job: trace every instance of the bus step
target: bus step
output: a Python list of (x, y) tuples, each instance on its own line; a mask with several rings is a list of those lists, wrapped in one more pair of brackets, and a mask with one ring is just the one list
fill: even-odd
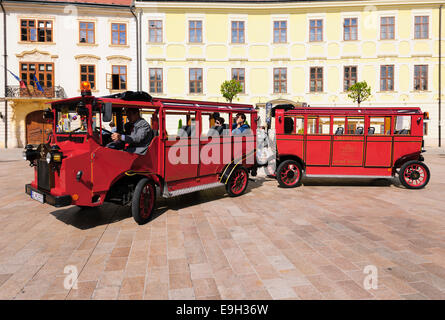
[(224, 186), (224, 184), (219, 182), (215, 182), (217, 183), (213, 183), (202, 185), (196, 186), (188, 188), (180, 189), (172, 191), (168, 191), (163, 193), (163, 197), (166, 198), (177, 196), (181, 195), (195, 192), (213, 188)]

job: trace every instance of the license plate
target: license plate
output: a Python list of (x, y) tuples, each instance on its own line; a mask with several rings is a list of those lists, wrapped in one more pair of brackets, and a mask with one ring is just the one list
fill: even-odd
[(35, 191), (31, 191), (31, 198), (35, 200), (41, 202), (39, 203), (44, 203), (44, 195), (36, 192)]

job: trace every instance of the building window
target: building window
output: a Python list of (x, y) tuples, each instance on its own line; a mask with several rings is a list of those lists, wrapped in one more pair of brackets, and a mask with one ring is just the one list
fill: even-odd
[(380, 82), (380, 90), (383, 91), (393, 91), (394, 89), (394, 66), (392, 65), (383, 65), (382, 67), (381, 65)]
[(112, 68), (112, 85), (111, 89), (114, 90), (125, 90), (127, 87), (127, 67), (125, 66), (113, 65)]
[(151, 93), (162, 93), (163, 91), (163, 72), (161, 68), (150, 68), (149, 71), (149, 89)]
[(395, 39), (395, 18), (393, 17), (381, 17), (381, 25), (380, 27), (381, 31), (380, 35), (382, 40)]
[(345, 66), (344, 69), (344, 89), (345, 93), (349, 88), (357, 82), (357, 66)]
[(154, 43), (162, 43), (162, 21), (160, 20), (150, 20), (149, 23), (149, 42)]
[(415, 39), (428, 39), (429, 35), (429, 17), (427, 16), (416, 16), (415, 19)]
[(45, 42), (52, 42), (53, 32), (52, 25), (52, 21), (42, 20), (36, 20), (22, 19), (20, 23), (21, 25), (21, 41)]
[(311, 67), (310, 70), (310, 92), (323, 92), (323, 68), (321, 67)]
[(202, 43), (202, 21), (189, 21), (189, 42), (192, 43)]
[(274, 21), (274, 43), (286, 43), (287, 41), (287, 21)]
[(95, 23), (93, 22), (80, 22), (79, 25), (79, 42), (81, 43), (85, 43), (94, 44), (95, 42), (95, 33), (94, 29)]
[(358, 33), (357, 18), (345, 18), (344, 21), (344, 40), (346, 41), (357, 40), (358, 38)]
[(91, 85), (91, 89), (96, 89), (96, 80), (95, 66), (93, 65), (80, 65), (80, 79), (81, 83), (85, 81), (88, 81)]
[(42, 88), (52, 88), (53, 86), (54, 76), (53, 63), (41, 63), (35, 62), (33, 63), (20, 63), (20, 74), (21, 78), (25, 83), (27, 85), (34, 87), (36, 87), (34, 75), (39, 82), (39, 83)]
[(414, 74), (414, 90), (419, 91), (427, 91), (428, 89), (428, 66), (426, 65), (415, 65)]
[(285, 68), (274, 68), (274, 93), (286, 93), (287, 91), (287, 69)]
[(232, 21), (231, 26), (232, 30), (232, 34), (231, 39), (232, 39), (232, 43), (245, 43), (245, 32), (244, 25), (245, 25), (244, 21)]
[(232, 71), (232, 78), (233, 80), (237, 80), (241, 85), (242, 89), (242, 93), (245, 93), (245, 69), (243, 68), (233, 68)]
[(126, 45), (126, 24), (122, 23), (112, 23), (111, 26), (112, 44), (117, 45)]
[(189, 93), (203, 93), (203, 85), (202, 68), (191, 68), (189, 72)]
[(312, 42), (319, 41), (323, 41), (323, 21), (322, 19), (319, 19), (315, 20), (310, 20), (310, 41)]

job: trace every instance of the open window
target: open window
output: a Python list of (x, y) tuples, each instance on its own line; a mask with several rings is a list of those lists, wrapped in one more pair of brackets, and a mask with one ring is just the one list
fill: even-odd
[(364, 130), (365, 124), (364, 117), (348, 117), (347, 120), (347, 134), (350, 135), (362, 135), (364, 134)]
[(401, 135), (410, 135), (411, 133), (411, 116), (409, 115), (404, 115), (402, 116), (398, 116), (396, 117), (394, 134)]
[(170, 110), (166, 112), (165, 118), (165, 122), (166, 136), (170, 139), (175, 139), (178, 137), (196, 137), (196, 112), (192, 111), (184, 111), (178, 110), (176, 111)]
[(334, 135), (344, 135), (345, 133), (345, 125), (346, 121), (345, 117), (334, 117), (333, 120), (333, 131)]
[(370, 117), (370, 124), (368, 130), (368, 135), (390, 135), (391, 121), (391, 117)]

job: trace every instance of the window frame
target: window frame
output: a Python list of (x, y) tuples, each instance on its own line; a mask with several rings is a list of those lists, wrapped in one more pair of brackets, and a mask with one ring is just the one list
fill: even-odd
[[(116, 46), (123, 46), (127, 45), (128, 36), (127, 31), (127, 23), (123, 22), (111, 22), (110, 26), (111, 34), (111, 45)], [(120, 43), (120, 35), (121, 31), (119, 30), (121, 25), (124, 25), (125, 27), (124, 33), (125, 35), (125, 43)], [(113, 33), (116, 32), (118, 33), (117, 43), (113, 43)], [(113, 25), (118, 25), (118, 29), (117, 30), (113, 30)]]
[[(309, 89), (310, 93), (320, 93), (324, 92), (324, 67), (320, 67), (314, 66), (316, 67), (310, 67), (309, 70)], [(315, 86), (314, 84), (315, 91), (312, 91), (311, 82), (312, 81), (311, 77), (311, 73), (312, 69), (316, 69), (314, 82), (315, 80)], [(317, 87), (318, 82), (321, 82), (321, 91), (318, 91), (317, 89), (318, 85)], [(316, 75), (321, 74), (321, 79), (318, 79)], [(318, 69), (321, 69), (321, 73), (318, 72)]]
[[(23, 42), (49, 43), (53, 43), (54, 37), (54, 20), (50, 19), (40, 19), (26, 18), (22, 18), (21, 20), (20, 18), (19, 29), (20, 41)], [(43, 29), (45, 34), (44, 37), (45, 41), (39, 41), (39, 30), (40, 32), (39, 23), (41, 22), (45, 23)], [(32, 27), (29, 27), (29, 22), (31, 21), (35, 22), (34, 23), (35, 35), (36, 40), (31, 40), (31, 31)], [(22, 28), (26, 28), (27, 30), (27, 38), (26, 40), (22, 40)], [(52, 31), (51, 32), (51, 40), (47, 40), (48, 30)], [(27, 21), (28, 23), (27, 27), (22, 27), (22, 21)], [(49, 22), (51, 23), (51, 27), (49, 29), (45, 24)]]
[[(163, 73), (163, 68), (149, 68), (149, 87), (148, 89), (149, 93), (155, 93), (162, 94), (163, 92), (163, 80), (164, 82)], [(151, 71), (155, 71), (155, 80), (151, 80)], [(160, 71), (161, 80), (156, 80), (157, 75), (156, 71)], [(153, 81), (155, 90), (153, 92), (151, 89), (151, 85)], [(159, 87), (159, 82), (160, 84), (160, 91), (156, 91)]]
[[(422, 65), (414, 65), (414, 80), (413, 84), (414, 86), (414, 91), (428, 91), (428, 87), (429, 65), (425, 64), (420, 64)], [(416, 72), (416, 68), (420, 68), (422, 69), (424, 66), (426, 69), (425, 75), (423, 75), (423, 71), (422, 70), (420, 71), (419, 76)], [(423, 79), (425, 81), (426, 87), (425, 89), (421, 88), (421, 80)], [(416, 89), (416, 81), (420, 81), (419, 82), (420, 89)]]
[[(343, 40), (346, 41), (357, 41), (358, 39), (358, 18), (356, 17), (347, 17), (349, 18), (344, 18), (343, 23)], [(346, 33), (346, 28), (347, 28), (346, 24), (346, 20), (350, 20), (351, 24), (354, 19), (355, 21), (356, 25), (349, 25), (348, 28), (350, 28), (348, 33)], [(355, 39), (352, 39), (351, 35), (353, 35), (353, 29), (355, 29)], [(351, 39), (346, 39), (346, 34), (349, 34), (350, 38)]]
[[(245, 68), (232, 68), (231, 71), (231, 79), (233, 80), (237, 80), (242, 85), (242, 89), (243, 89), (241, 93), (245, 94), (244, 93), (246, 92), (245, 87)], [(244, 80), (240, 80), (240, 71), (242, 71)], [(235, 72), (238, 71), (238, 72), (236, 75)]]
[[(358, 66), (356, 65), (351, 65), (349, 66), (344, 66), (343, 79), (343, 88), (344, 92), (347, 92), (350, 87), (356, 83), (358, 82)], [(352, 68), (355, 68), (355, 79), (352, 76)], [(346, 88), (346, 84), (344, 83), (348, 80), (350, 84), (348, 88)], [(346, 77), (346, 68), (349, 68), (348, 77)], [(355, 83), (353, 84), (351, 84), (352, 79), (353, 80), (355, 80)]]
[[(396, 29), (395, 24), (395, 16), (382, 16), (384, 17), (380, 17), (380, 40), (395, 40), (395, 33)], [(388, 23), (383, 24), (383, 19), (392, 19), (392, 24)], [(389, 33), (389, 27), (392, 27), (392, 37), (388, 37)], [(384, 25), (386, 27), (386, 31), (384, 34), (383, 29)], [(385, 37), (382, 36), (385, 35)]]
[[(34, 62), (20, 61), (19, 64), (20, 78), (25, 81), (25, 86), (31, 85), (31, 81), (33, 83), (32, 87), (35, 87), (35, 82), (31, 79), (30, 75), (35, 74), (38, 81), (41, 86), (44, 90), (47, 89), (55, 88), (55, 80), (54, 63), (52, 62)], [(47, 86), (47, 74), (51, 74), (51, 80), (52, 86), (50, 87)], [(38, 70), (38, 65), (41, 64), (45, 65), (44, 69), (45, 69), (43, 72)], [(29, 70), (30, 70), (29, 65), (35, 65), (35, 70), (32, 74)], [(26, 72), (23, 72), (22, 67), (22, 65), (27, 65), (28, 67)], [(44, 83), (41, 82), (40, 77), (42, 73), (44, 77)], [(51, 65), (51, 71), (47, 71), (47, 65)], [(26, 80), (24, 80), (23, 73), (27, 74)]]
[[(395, 74), (395, 65), (393, 64), (389, 64), (387, 65), (380, 65), (380, 91), (383, 92), (391, 92), (395, 91), (395, 80), (394, 82)], [(385, 76), (384, 78), (383, 75), (382, 68), (387, 68), (391, 67), (392, 69), (392, 78), (389, 78), (388, 75), (388, 69), (386, 69)], [(388, 89), (388, 81), (391, 80), (392, 82), (392, 89)], [(382, 80), (385, 81), (385, 88), (382, 87)]]
[[(287, 24), (287, 20), (274, 20), (273, 23), (273, 35), (272, 33), (273, 39), (273, 43), (276, 44), (283, 43), (287, 43), (287, 38), (288, 38), (287, 34), (288, 30)], [(281, 32), (283, 30), (285, 30), (284, 40), (282, 39)], [(275, 36), (275, 31), (278, 30), (278, 40)], [(278, 23), (278, 27), (276, 29), (275, 24)], [(281, 23), (284, 23), (284, 28), (282, 27)]]
[[(245, 34), (246, 36), (245, 27), (245, 21), (241, 20), (232, 20), (231, 22), (230, 20), (231, 28), (231, 43), (234, 44), (245, 44)], [(233, 31), (236, 30), (236, 40), (238, 41), (234, 41), (233, 35)], [(243, 39), (244, 40), (240, 41), (240, 35), (242, 32)], [(241, 23), (243, 26), (242, 28), (238, 27), (240, 26)], [(236, 27), (233, 26), (234, 22), (236, 25)]]
[[(193, 19), (192, 20), (188, 20), (188, 35), (189, 43), (195, 44), (202, 44), (203, 42), (203, 20), (195, 19), (197, 20)], [(192, 39), (192, 30), (195, 30), (195, 39)], [(200, 41), (198, 41), (197, 31), (199, 30), (200, 32)], [(196, 23), (197, 23), (200, 22), (200, 28), (196, 27)], [(191, 23), (195, 23), (195, 27), (193, 28), (191, 27)], [(197, 41), (192, 41), (192, 40), (196, 40)]]
[[(430, 26), (430, 16), (428, 15), (417, 15), (415, 16), (414, 17), (414, 39), (429, 39), (430, 35), (429, 24)], [(416, 28), (419, 24), (420, 27), (419, 36), (417, 36)], [(422, 37), (424, 30), (426, 24), (426, 36), (424, 37)], [(421, 18), (421, 22), (419, 23), (415, 22), (417, 18)], [(425, 23), (422, 22), (423, 18), (427, 18), (427, 22)]]
[[(112, 65), (111, 68), (111, 74), (112, 76), (116, 74), (120, 75), (119, 76), (119, 88), (117, 89), (113, 88), (113, 79), (111, 79), (112, 81), (111, 86), (111, 90), (119, 91), (122, 90), (128, 90), (128, 72), (127, 65)], [(125, 75), (125, 88), (122, 88), (122, 86), (121, 75)], [(113, 71), (114, 67), (118, 67), (119, 69), (119, 73), (114, 73)], [(125, 69), (125, 74), (121, 73), (120, 74), (121, 67), (124, 67)]]
[[(309, 42), (323, 42), (324, 36), (323, 28), (324, 26), (324, 19), (319, 18), (315, 18), (313, 19), (309, 19)], [(311, 30), (314, 29), (315, 31), (315, 37), (313, 41), (311, 38)], [(315, 26), (311, 26), (311, 22), (314, 21), (315, 21)], [(317, 26), (317, 22), (320, 21), (321, 21), (321, 26)], [(320, 39), (317, 39), (319, 34), (318, 31), (320, 31)]]
[[(198, 94), (202, 95), (204, 93), (203, 80), (203, 68), (189, 68), (189, 94)], [(192, 72), (194, 72), (195, 71), (200, 71), (201, 73), (201, 80), (197, 80), (198, 78), (198, 74), (199, 73), (195, 72), (195, 80), (191, 80)], [(195, 92), (191, 92), (192, 84), (193, 82), (195, 85)], [(199, 82), (200, 84), (201, 82), (201, 91), (199, 92), (197, 92)]]
[[(148, 22), (148, 31), (149, 43), (163, 43), (163, 20), (159, 19), (149, 19)], [(155, 37), (160, 39), (158, 42), (156, 38), (155, 41), (152, 41), (151, 36), (151, 30), (154, 30), (156, 34)], [(151, 26), (151, 22), (158, 22), (160, 23), (160, 27), (153, 27)], [(159, 31), (159, 35), (158, 33)]]
[[(79, 76), (80, 81), (79, 85), (81, 86), (82, 80), (82, 75), (86, 75), (87, 79), (86, 81), (87, 81), (91, 84), (90, 80), (88, 78), (89, 74), (90, 75), (92, 74), (88, 71), (88, 67), (93, 66), (94, 68), (94, 74), (93, 72), (94, 80), (94, 85), (92, 85), (90, 89), (95, 90), (97, 86), (97, 81), (96, 72), (97, 70), (96, 65), (92, 64), (80, 64), (79, 67), (79, 72), (80, 78)], [(82, 66), (86, 66), (87, 68), (87, 72), (82, 73)], [(81, 90), (81, 87), (80, 88)]]
[[(278, 68), (273, 68), (273, 93), (276, 94), (283, 93), (287, 93), (287, 68), (285, 67), (276, 67)], [(275, 78), (275, 73), (277, 69), (279, 71), (278, 75), (279, 79), (277, 80)], [(276, 82), (278, 82), (278, 91), (275, 90), (275, 86)], [(284, 75), (284, 80), (282, 77), (283, 73)], [(283, 92), (283, 86), (285, 89)], [(284, 69), (284, 73), (282, 72)], [(284, 82), (284, 86), (283, 85)]]
[[(79, 43), (82, 44), (95, 44), (95, 38), (96, 40), (95, 33), (95, 22), (91, 21), (79, 21)], [(88, 24), (91, 23), (93, 24), (92, 32), (93, 30), (93, 42), (88, 42), (89, 37), (88, 36), (88, 31), (92, 30), (88, 28)], [(86, 42), (81, 42), (81, 31), (84, 30), (85, 30), (86, 38)], [(82, 29), (81, 26), (82, 22), (86, 24), (86, 29)]]

